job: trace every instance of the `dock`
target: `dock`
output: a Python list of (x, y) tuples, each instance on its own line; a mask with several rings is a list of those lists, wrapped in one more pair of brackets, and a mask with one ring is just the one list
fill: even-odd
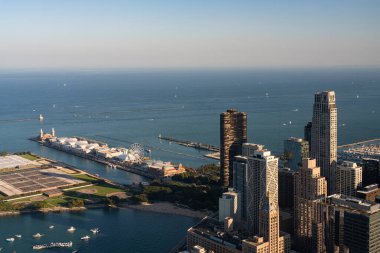
[(210, 144), (206, 144), (199, 142), (185, 140), (181, 140), (171, 137), (164, 136), (160, 134), (158, 136), (159, 139), (164, 140), (175, 143), (182, 146), (189, 147), (201, 150), (211, 151), (216, 152), (220, 152), (220, 148), (216, 146)]

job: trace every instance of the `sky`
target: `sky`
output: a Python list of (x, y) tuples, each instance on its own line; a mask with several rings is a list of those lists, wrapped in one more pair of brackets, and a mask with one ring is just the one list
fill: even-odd
[(374, 0), (288, 0), (268, 1), (242, 0), (119, 0), (0, 0), (0, 69), (89, 69), (96, 68), (118, 69), (153, 68), (281, 68), (380, 67), (380, 1)]

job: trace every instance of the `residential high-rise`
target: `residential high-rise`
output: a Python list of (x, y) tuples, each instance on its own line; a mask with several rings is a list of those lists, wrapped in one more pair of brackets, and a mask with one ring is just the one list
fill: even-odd
[(335, 191), (337, 194), (341, 194), (349, 196), (356, 196), (356, 192), (358, 188), (362, 186), (362, 168), (358, 166), (357, 165), (356, 163), (344, 161), (342, 164), (338, 164), (337, 166), (336, 179), (336, 187)]
[(363, 187), (374, 184), (379, 184), (380, 186), (380, 161), (376, 159), (368, 158), (362, 158), (362, 183)]
[(284, 141), (284, 155), (287, 160), (287, 165), (290, 169), (297, 172), (302, 163), (302, 160), (309, 157), (309, 143), (301, 138), (296, 138), (292, 137)]
[(321, 174), (327, 179), (328, 185), (328, 195), (335, 193), (335, 178), (337, 158), (337, 109), (335, 101), (335, 91), (325, 91), (316, 93), (313, 108), (313, 113), (311, 137), (311, 157), (317, 159), (317, 164), (321, 169)]
[(318, 213), (315, 208), (313, 201), (319, 198), (327, 196), (327, 183), (325, 178), (321, 176), (320, 168), (316, 166), (316, 159), (304, 159), (302, 162), (302, 166), (295, 176), (295, 184), (294, 207), (294, 224), (295, 232), (294, 230), (296, 245), (301, 252), (321, 252), (320, 249), (324, 250), (322, 245), (323, 235), (317, 233), (324, 232), (317, 228), (322, 221), (318, 217)]
[(221, 179), (223, 186), (227, 187), (232, 184), (232, 180), (233, 160), (234, 157), (241, 154), (242, 148), (242, 144), (247, 142), (247, 115), (243, 112), (239, 112), (235, 109), (230, 109), (220, 114), (220, 161)]
[(308, 122), (306, 126), (304, 128), (304, 140), (306, 140), (309, 144), (309, 154), (311, 151), (311, 136), (312, 126), (312, 122)]

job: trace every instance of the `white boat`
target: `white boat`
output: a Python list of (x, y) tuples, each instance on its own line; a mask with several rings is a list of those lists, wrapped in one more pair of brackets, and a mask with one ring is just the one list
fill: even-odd
[(52, 225), (48, 227), (50, 228), (48, 229), (52, 229), (56, 226)]
[(43, 234), (37, 233), (32, 236), (35, 238), (40, 238), (44, 235)]
[(100, 232), (99, 228), (94, 228), (89, 230), (94, 234), (96, 234)]
[(86, 235), (87, 236), (81, 237), (81, 240), (89, 240), (90, 238), (90, 236)]
[(13, 242), (15, 240), (12, 236), (12, 238), (7, 238), (6, 241), (11, 242)]
[(14, 236), (17, 238), (22, 238), (22, 235), (18, 234)]
[(66, 230), (69, 232), (73, 232), (77, 229), (76, 228), (72, 226)]
[(39, 116), (39, 121), (43, 121), (44, 119), (44, 118), (41, 113)]

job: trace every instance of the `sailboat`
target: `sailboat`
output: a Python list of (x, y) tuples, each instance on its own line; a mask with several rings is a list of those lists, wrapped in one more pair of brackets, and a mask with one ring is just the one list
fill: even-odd
[(44, 118), (42, 114), (40, 114), (39, 117), (39, 121), (43, 121), (44, 119)]

